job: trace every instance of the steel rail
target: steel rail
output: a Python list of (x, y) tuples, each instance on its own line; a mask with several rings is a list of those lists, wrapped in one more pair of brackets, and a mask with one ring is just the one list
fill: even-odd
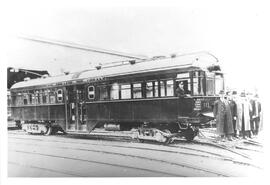
[[(230, 175), (223, 173), (216, 172), (211, 170), (196, 166), (186, 163), (180, 162), (182, 163), (177, 162), (173, 162), (167, 161), (161, 159), (157, 159), (146, 157), (135, 155), (125, 154), (117, 152), (112, 152), (99, 150), (93, 149), (85, 149), (73, 147), (65, 147), (57, 146), (57, 148), (64, 149), (71, 149), (77, 151), (77, 150), (91, 152), (102, 153), (112, 155), (118, 155), (126, 157), (138, 158), (140, 159), (153, 161), (162, 163), (166, 163), (168, 164), (186, 168), (191, 168), (189, 169), (200, 171), (205, 173), (213, 174), (217, 176), (229, 177)], [(39, 146), (47, 147), (49, 147), (45, 145), (29, 144), (27, 143), (26, 145), (36, 146), (41, 147)], [(180, 175), (178, 174), (172, 174), (178, 176)], [(18, 144), (22, 144), (20, 143), (15, 143)], [(43, 154), (46, 155), (48, 154)], [(99, 163), (98, 161), (97, 163)], [(134, 168), (133, 166), (132, 168)], [(135, 168), (137, 168), (136, 166)], [(165, 173), (167, 173), (166, 171)]]

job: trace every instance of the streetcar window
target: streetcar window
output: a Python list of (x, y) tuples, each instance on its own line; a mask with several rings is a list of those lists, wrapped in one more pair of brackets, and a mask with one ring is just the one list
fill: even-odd
[(39, 91), (37, 91), (35, 92), (36, 102), (37, 104), (41, 104), (40, 94)]
[(45, 104), (49, 102), (48, 99), (48, 91), (46, 90), (44, 90), (42, 94), (42, 98), (43, 104)]
[(52, 89), (50, 92), (49, 90), (49, 97), (50, 103), (56, 103), (56, 100), (55, 93)]
[(182, 82), (184, 86), (183, 89), (184, 87), (185, 94), (191, 94), (191, 86), (190, 75), (187, 71), (186, 73), (181, 73), (177, 74), (176, 84), (176, 88), (178, 87), (180, 82)]
[(165, 82), (164, 81), (160, 81), (160, 96), (163, 97), (165, 96)]
[(147, 82), (146, 85), (146, 97), (148, 98), (149, 97), (153, 97), (154, 92), (153, 89), (153, 82)]
[(110, 96), (111, 100), (118, 99), (119, 99), (119, 87), (118, 83), (113, 83), (115, 84), (112, 84), (110, 91)]
[(22, 105), (21, 101), (22, 103), (21, 98), (21, 93), (14, 93), (14, 95), (12, 95), (12, 105), (19, 106), (17, 105)]
[(22, 105), (23, 105), (24, 101), (23, 103), (23, 97), (22, 93), (17, 93), (15, 96), (15, 102), (16, 100), (15, 105), (19, 106)]
[(43, 95), (43, 91), (41, 90), (39, 94), (39, 103), (42, 104), (43, 104), (43, 100), (42, 95)]
[(90, 99), (94, 99), (95, 97), (95, 90), (94, 86), (89, 86), (88, 89), (88, 98)]
[(121, 99), (130, 99), (131, 97), (131, 85), (129, 84), (124, 84), (120, 86), (121, 88), (120, 87), (121, 91)]
[(204, 88), (203, 83), (204, 75), (203, 71), (195, 71), (193, 74), (193, 95), (204, 95)]
[(224, 88), (223, 78), (222, 74), (216, 74), (215, 79), (215, 94), (218, 94), (220, 91), (221, 90), (225, 89)]
[(153, 87), (154, 93), (154, 97), (158, 97), (159, 96), (158, 91), (158, 83), (156, 80), (154, 83), (153, 81), (154, 89)]
[(29, 91), (28, 98), (28, 104), (36, 104), (36, 97), (34, 91)]
[(28, 98), (26, 93), (24, 93), (23, 96), (23, 104), (26, 105), (28, 104)]
[(63, 90), (62, 89), (58, 89), (57, 92), (57, 100), (58, 102), (62, 102), (63, 100)]
[(154, 82), (147, 82), (146, 85), (146, 97), (149, 98), (154, 97), (158, 97), (158, 82), (156, 81), (152, 81)]
[(135, 83), (137, 84), (133, 84), (133, 98), (142, 98), (142, 92), (141, 83)]
[(29, 104), (32, 104), (33, 100), (32, 102), (32, 94), (30, 92), (28, 95), (28, 100)]
[(107, 86), (103, 85), (105, 86), (99, 86), (99, 99), (102, 100), (107, 100), (109, 97), (108, 89)]
[(14, 105), (12, 106), (16, 105), (17, 98), (15, 94), (11, 94), (11, 105)]
[(213, 95), (215, 94), (214, 83), (214, 74), (212, 73), (207, 73), (206, 76), (207, 74), (206, 79), (206, 95)]
[(173, 80), (167, 80), (166, 85), (166, 89), (167, 93), (166, 96), (173, 96), (174, 89), (173, 86)]

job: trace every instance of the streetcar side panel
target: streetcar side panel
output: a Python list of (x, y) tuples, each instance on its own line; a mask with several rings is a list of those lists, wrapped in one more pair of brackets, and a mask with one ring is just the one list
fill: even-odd
[(65, 108), (64, 104), (59, 104), (61, 105), (50, 105), (49, 108), (49, 120), (61, 121), (62, 119), (62, 121), (65, 120)]
[(133, 102), (133, 110), (134, 120), (144, 120), (150, 122), (150, 121), (154, 121), (159, 120), (161, 111), (160, 102), (156, 100), (150, 100), (148, 101), (139, 101)]
[(34, 106), (25, 106), (24, 108), (23, 106), (22, 115), (23, 120), (36, 120), (36, 107)]
[(37, 106), (36, 109), (36, 116), (37, 120), (49, 120), (49, 112), (50, 114), (49, 109), (51, 108), (47, 105), (43, 106)]

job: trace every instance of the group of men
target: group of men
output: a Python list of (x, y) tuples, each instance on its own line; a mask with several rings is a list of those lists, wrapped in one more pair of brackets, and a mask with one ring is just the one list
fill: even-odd
[(230, 141), (241, 137), (245, 139), (248, 138), (252, 138), (257, 135), (262, 128), (261, 115), (261, 104), (259, 98), (257, 94), (253, 95), (248, 93), (242, 92), (239, 96), (235, 90), (234, 92), (225, 94), (225, 93), (222, 89), (219, 94), (221, 99), (215, 101), (213, 110), (214, 116), (216, 120), (217, 133), (220, 137), (221, 141), (225, 141), (227, 139)]

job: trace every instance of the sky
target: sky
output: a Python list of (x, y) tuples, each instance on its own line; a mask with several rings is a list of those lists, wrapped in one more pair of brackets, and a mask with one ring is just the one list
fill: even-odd
[[(7, 65), (17, 67), (32, 66), (37, 69), (42, 64), (30, 56), (26, 59), (15, 58), (17, 52), (24, 52), (23, 45), (18, 44), (16, 36), (23, 35), (34, 37), (40, 37), (79, 44), (116, 51), (149, 56), (162, 55), (168, 55), (172, 53), (187, 53), (201, 51), (207, 51), (215, 55), (219, 60), (226, 75), (226, 83), (231, 87), (241, 89), (265, 86), (263, 80), (266, 72), (264, 67), (268, 60), (267, 51), (267, 36), (270, 30), (267, 26), (268, 13), (266, 4), (262, 1), (116, 1), (112, 3), (101, 1), (69, 1), (59, 1), (62, 3), (37, 3), (33, 2), (28, 4), (24, 2), (15, 5), (9, 2), (7, 14), (8, 19), (7, 24), (9, 29), (8, 33), (11, 39), (8, 43)], [(45, 53), (33, 45), (33, 52), (41, 58)], [(49, 63), (46, 66), (49, 71), (53, 68), (53, 64)], [(52, 57), (57, 57), (57, 53), (51, 53)]]

